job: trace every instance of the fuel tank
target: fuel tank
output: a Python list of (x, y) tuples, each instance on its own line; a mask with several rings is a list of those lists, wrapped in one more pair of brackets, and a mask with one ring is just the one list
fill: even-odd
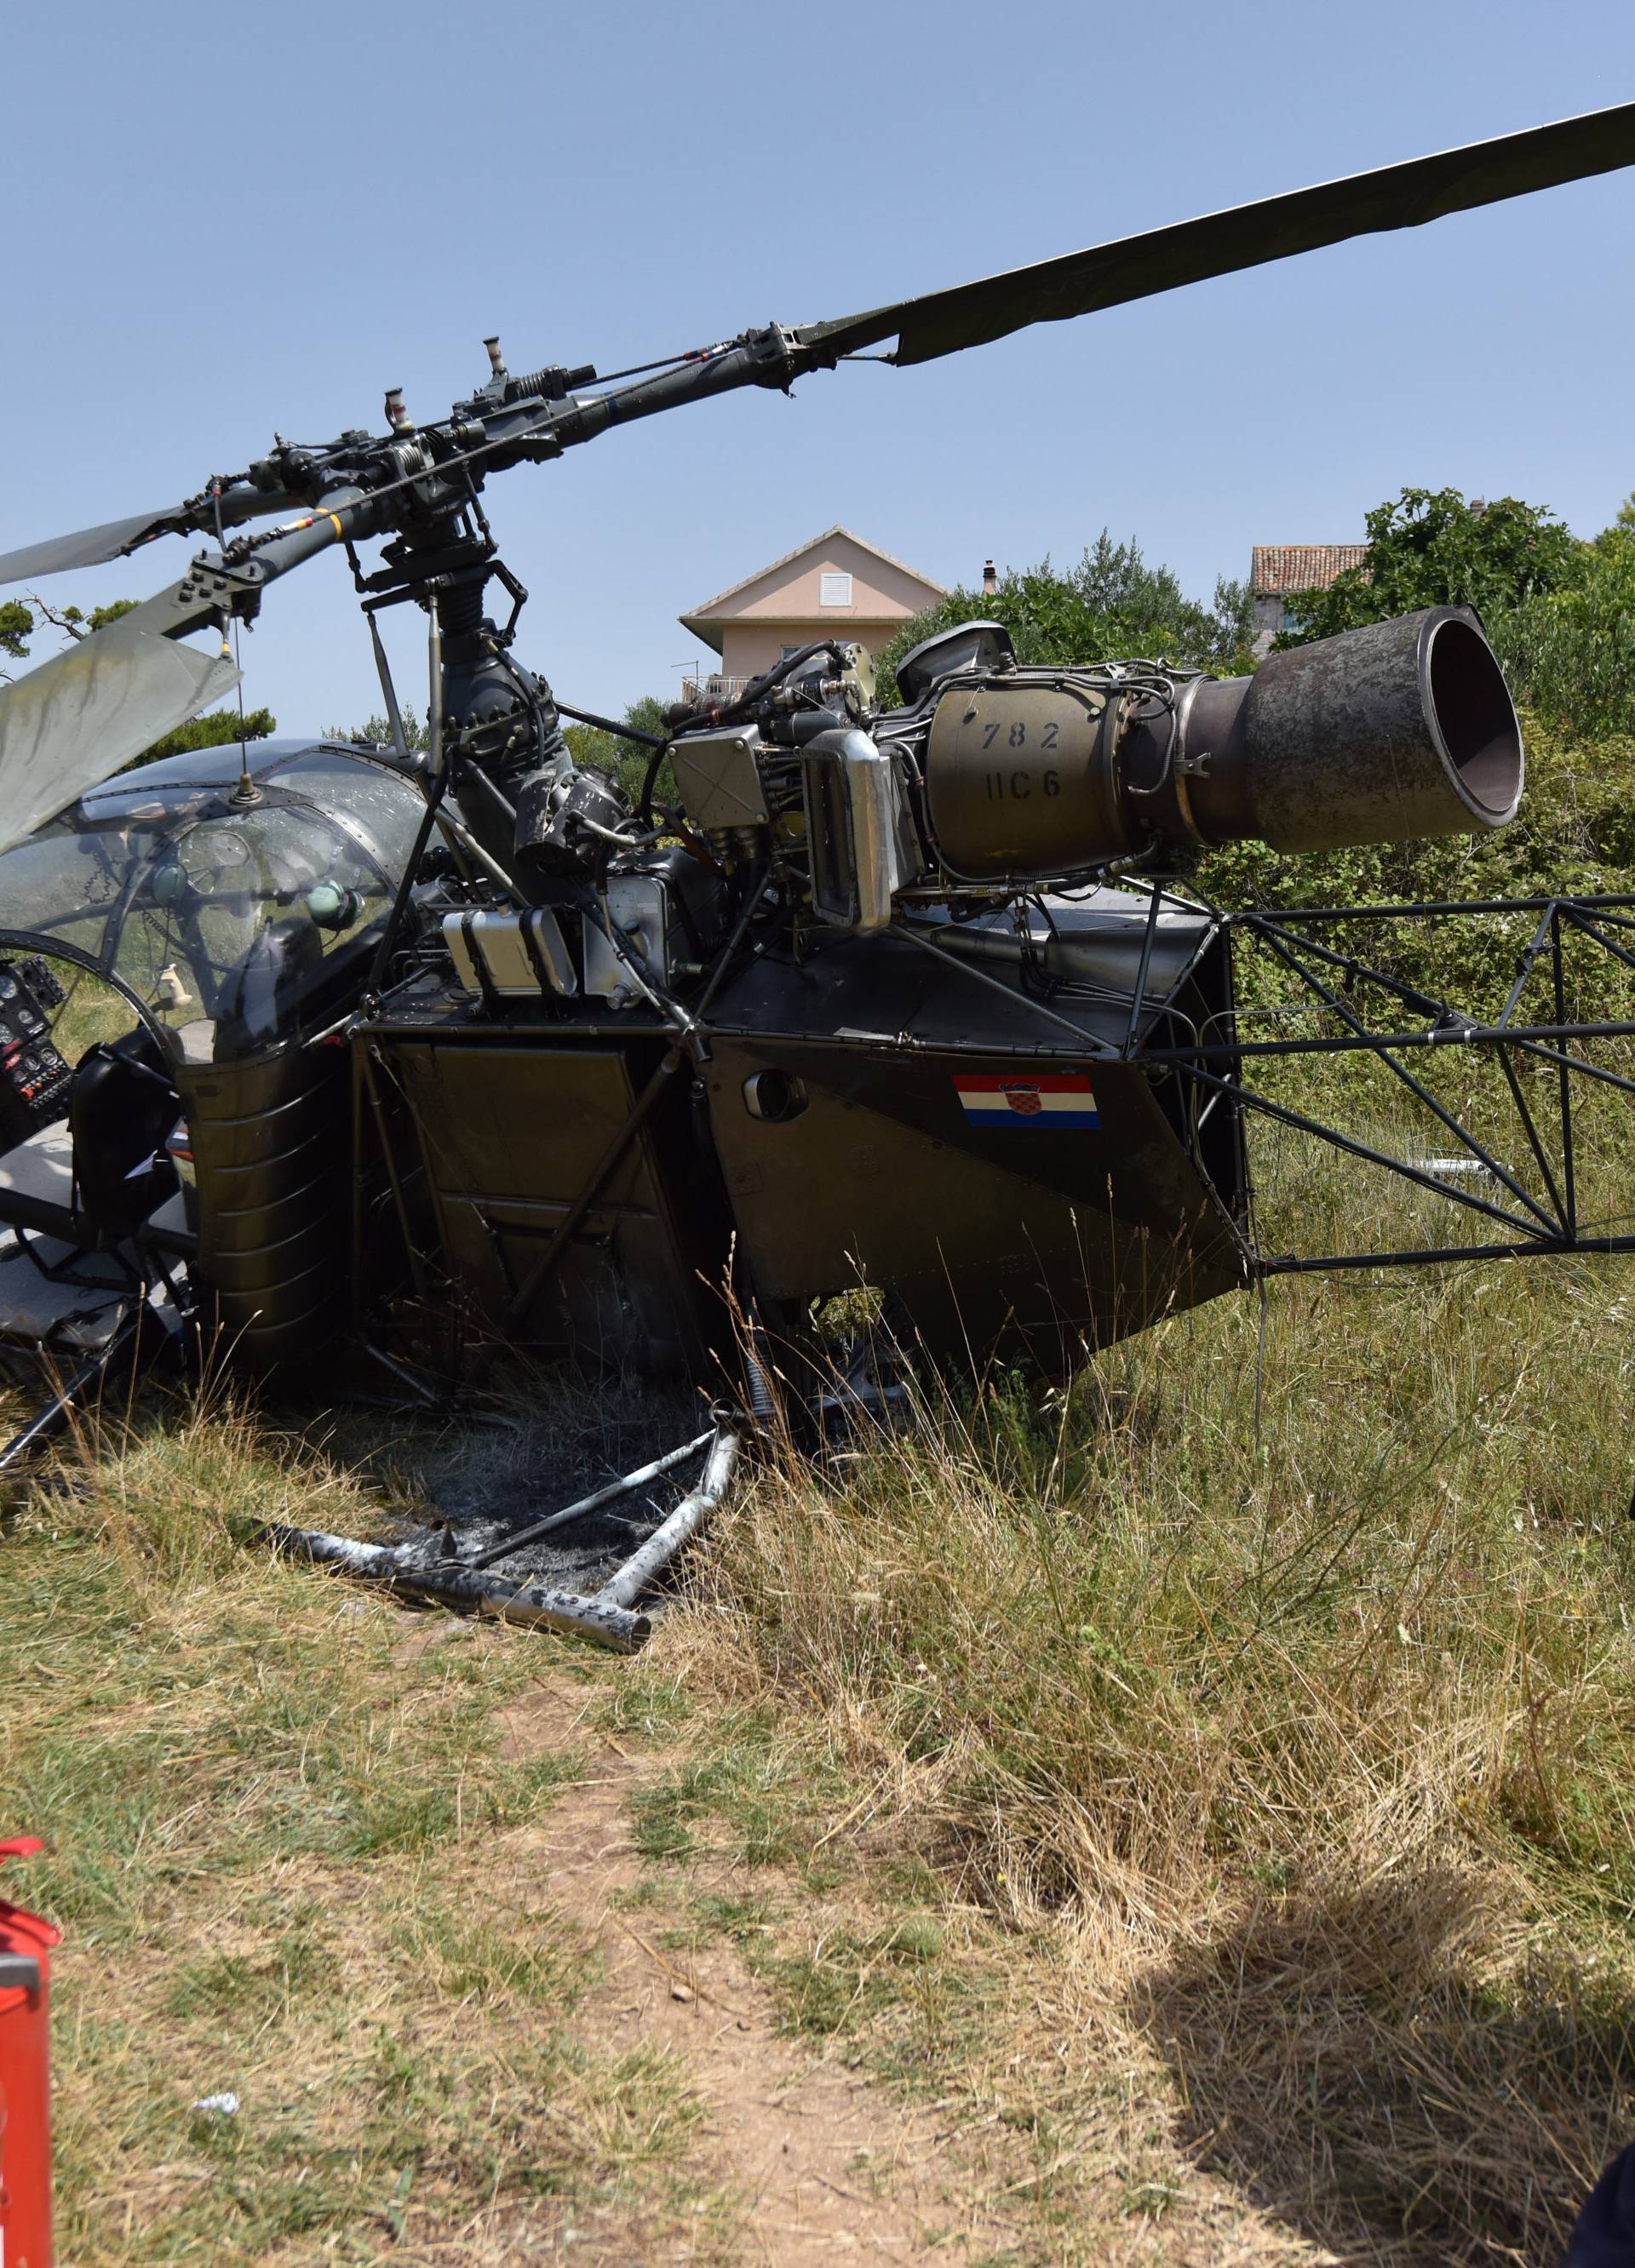
[(291, 1044), (247, 1061), (179, 1066), (174, 1074), (184, 1108), (195, 1190), (191, 1205), (200, 1242), (194, 1272), (213, 1300), (217, 1321), (236, 1358), (259, 1367), (318, 1358), (350, 1314), (346, 1237), (350, 1185), (351, 1132), (345, 1052), (340, 1047)]

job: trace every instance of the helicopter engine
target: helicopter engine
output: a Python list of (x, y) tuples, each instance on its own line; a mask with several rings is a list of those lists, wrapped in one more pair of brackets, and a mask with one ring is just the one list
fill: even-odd
[(1037, 878), (1137, 856), (1153, 841), (1173, 851), (1256, 838), (1282, 851), (1312, 851), (1491, 828), (1507, 822), (1518, 806), (1525, 767), (1519, 725), (1499, 666), (1473, 613), (1444, 606), (1270, 656), (1253, 676), (1223, 680), (1131, 663), (1105, 671), (966, 667), (938, 680), (925, 697), (924, 807), (929, 836), (945, 873), (962, 879)]
[(915, 648), (897, 671), (906, 706), (883, 712), (869, 705), (862, 649), (834, 647), (696, 729), (684, 718), (673, 755), (685, 812), (725, 865), (760, 856), (798, 874), (798, 893), (814, 923), (859, 932), (885, 926), (904, 889), (922, 898), (1014, 889), (1138, 865), (1163, 872), (1219, 843), (1257, 839), (1281, 851), (1311, 851), (1497, 828), (1515, 814), (1525, 778), (1521, 732), (1499, 666), (1472, 610), (1444, 605), (1270, 656), (1254, 675), (1226, 679), (1149, 661), (1020, 666), (1002, 624), (965, 622)]

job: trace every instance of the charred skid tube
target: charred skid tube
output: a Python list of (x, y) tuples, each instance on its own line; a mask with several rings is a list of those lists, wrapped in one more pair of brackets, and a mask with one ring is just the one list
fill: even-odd
[(637, 1651), (651, 1632), (650, 1618), (622, 1605), (456, 1566), (423, 1566), (407, 1564), (392, 1546), (360, 1543), (331, 1534), (270, 1523), (260, 1531), (261, 1540), (286, 1554), (335, 1568), (402, 1595), (424, 1598), (531, 1627), (552, 1628), (587, 1638), (615, 1651)]
[(937, 702), (925, 747), (926, 809), (944, 870), (960, 879), (1047, 878), (1130, 857), (1153, 843), (1172, 850), (1258, 839), (1282, 851), (1309, 851), (1483, 830), (1505, 824), (1517, 810), (1525, 771), (1520, 725), (1499, 664), (1470, 609), (1440, 606), (1270, 656), (1253, 676), (1220, 680), (1156, 670), (1017, 669), (949, 687)]
[(485, 1549), (466, 1557), (462, 1564), (468, 1568), (479, 1569), (497, 1564), (560, 1527), (587, 1516), (688, 1461), (713, 1441), (714, 1434), (707, 1432), (515, 1533), (504, 1535)]
[[(733, 1479), (740, 1448), (739, 1435), (719, 1423), (713, 1430), (589, 1498), (529, 1528), (469, 1561), (426, 1562), (409, 1557), (398, 1546), (363, 1543), (332, 1534), (269, 1521), (256, 1531), (259, 1540), (288, 1555), (332, 1567), (405, 1596), (426, 1599), (531, 1627), (544, 1627), (585, 1637), (615, 1651), (638, 1651), (651, 1633), (652, 1621), (633, 1603), (720, 1506)], [(699, 1482), (591, 1597), (486, 1572), (488, 1563), (516, 1551), (551, 1528), (657, 1476), (706, 1446), (707, 1453)]]
[(718, 1430), (698, 1484), (597, 1593), (595, 1603), (600, 1607), (626, 1609), (717, 1510), (731, 1482), (739, 1450), (738, 1437), (724, 1427)]

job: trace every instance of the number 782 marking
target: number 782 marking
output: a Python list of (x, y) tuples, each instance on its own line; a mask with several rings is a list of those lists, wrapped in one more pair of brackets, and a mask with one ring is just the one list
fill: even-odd
[[(993, 750), (1002, 732), (1005, 733), (1005, 746), (1019, 749), (1027, 746), (1027, 728), (1025, 721), (1019, 719), (1005, 728), (1002, 722), (989, 723), (984, 728), (983, 744), (983, 752)], [(1047, 753), (1056, 749), (1059, 737), (1060, 725), (1058, 721), (1052, 720), (1046, 723), (1036, 744), (1041, 752)]]

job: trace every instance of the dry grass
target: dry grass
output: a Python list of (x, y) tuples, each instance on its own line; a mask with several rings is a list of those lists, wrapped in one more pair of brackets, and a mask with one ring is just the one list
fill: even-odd
[[(73, 1494), (36, 1494), (6, 1543), (0, 1822), (54, 1838), (21, 1888), (70, 1929), (59, 2014), (64, 2257), (97, 2263), (528, 2257), (584, 2205), (616, 2215), (636, 2259), (685, 2235), (696, 2258), (736, 2257), (733, 2219), (698, 2148), (699, 2104), (673, 2058), (589, 2050), (575, 2024), (585, 1948), (512, 1847), (572, 1776), (572, 1759), (508, 1759), (499, 1713), (540, 1671), (575, 1676), (618, 1742), (662, 1752), (632, 1822), (659, 1905), (689, 1893), (693, 1935), (731, 1939), (776, 1992), (787, 2029), (920, 2099), (951, 2132), (994, 2137), (1002, 2180), (972, 2206), (1024, 2217), (1018, 2261), (1551, 2263), (1587, 2182), (1635, 2117), (1635, 1676), (1629, 1271), (1616, 1261), (1277, 1283), (1270, 1292), (1260, 1395), (1256, 1307), (1222, 1301), (1090, 1360), (1069, 1392), (1041, 1398), (1010, 1379), (930, 1398), (919, 1438), (762, 1472), (691, 1570), (689, 1596), (638, 1663), (616, 1665), (539, 1637), (425, 1620), (238, 1548), (238, 1522), (269, 1513), (365, 1534), (383, 1506), (342, 1463), (231, 1410), (148, 1414), (127, 1440), (87, 1444)], [(1344, 1192), (1285, 1167), (1284, 1196), (1338, 1219)], [(244, 2099), (236, 2122), (195, 2117), (194, 2098), (229, 2087)]]
[[(1249, 1305), (1204, 1309), (1096, 1359), (1066, 1396), (1033, 1403), (1015, 1386), (934, 1403), (918, 1441), (880, 1447), (824, 1477), (792, 1464), (763, 1484), (700, 1571), (689, 1679), (759, 1727), (762, 1773), (840, 1787), (839, 1813), (784, 1822), (784, 1855), (856, 1853), (866, 1877), (918, 1863), (915, 1894), (948, 1921), (964, 1984), (988, 1974), (986, 2012), (954, 2028), (972, 2113), (996, 2102), (1050, 2136), (1060, 2258), (1113, 2257), (1129, 2216), (1171, 2215), (1155, 2257), (1207, 2258), (1181, 2230), (1202, 2167), (1290, 2233), (1359, 2260), (1551, 2261), (1594, 2173), (1635, 2117), (1635, 1647), (1630, 1632), (1631, 1386), (1624, 1263), (1275, 1285), (1270, 1307), (1262, 1436), (1256, 1435), (1256, 1314)], [(921, 2055), (931, 2084), (946, 2078), (948, 2055)], [(861, 1977), (856, 1944), (829, 1964)]]
[[(696, 2105), (673, 2057), (643, 2049), (592, 2052), (575, 2038), (572, 2011), (596, 1964), (519, 1855), (519, 1841), (583, 1767), (572, 1753), (508, 1757), (497, 1711), (538, 1674), (540, 1651), (522, 1632), (408, 1616), (387, 1603), (235, 1543), (247, 1520), (274, 1514), (367, 1530), (380, 1508), (341, 1467), (220, 1405), (148, 1419), (124, 1444), (100, 1442), (24, 1507), (4, 1547), (8, 1602), (0, 1641), (6, 1736), (0, 1768), (0, 1819), (47, 1835), (51, 1851), (6, 1885), (64, 1926), (55, 2005), (60, 2251), (79, 2264), (368, 2261), (403, 2256), (506, 2261), (555, 2245), (579, 2207), (617, 2208), (633, 2231), (683, 2228), (707, 2259), (730, 2218), (693, 2166)], [(195, 2110), (197, 2100), (229, 2090), (240, 2099), (234, 2117)], [(593, 1682), (603, 1666), (572, 1655), (564, 1668)]]

